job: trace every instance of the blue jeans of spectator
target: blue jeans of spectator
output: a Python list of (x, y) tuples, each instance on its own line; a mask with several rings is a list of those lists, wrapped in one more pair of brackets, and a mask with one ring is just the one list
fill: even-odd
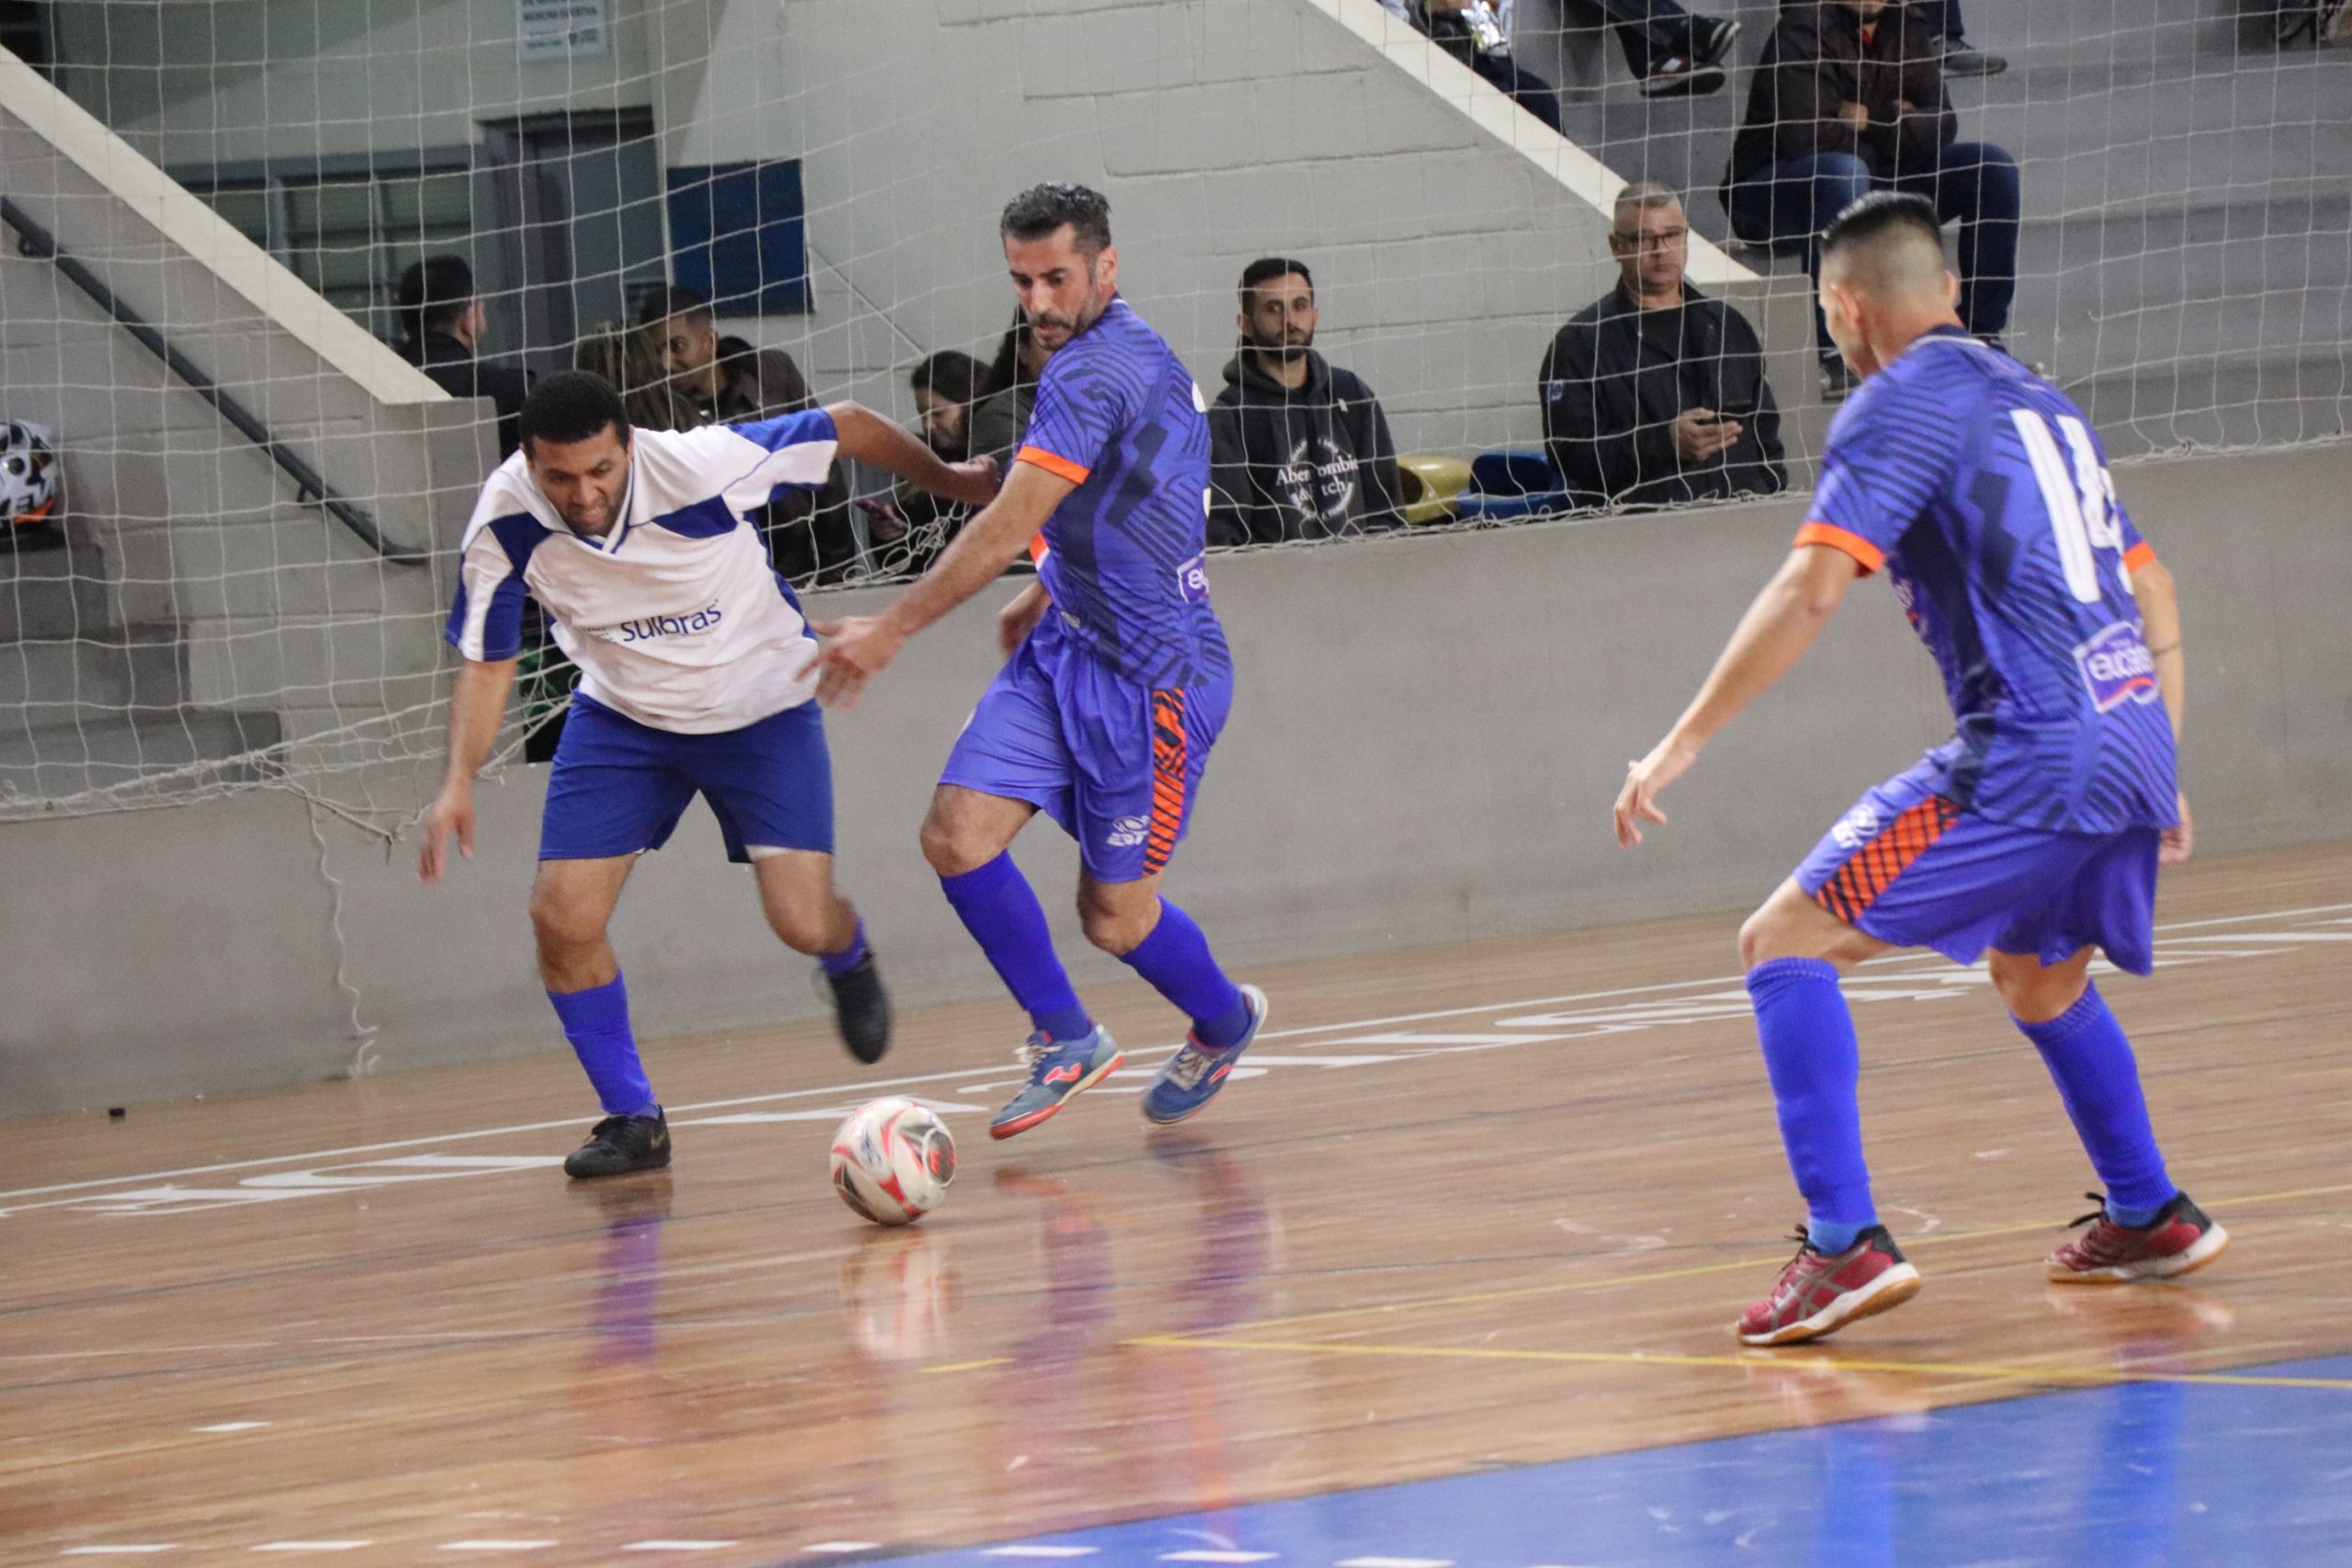
[(1549, 84), (1519, 67), (1509, 55), (1498, 56), (1481, 53), (1474, 57), (1473, 67), (1475, 73), (1500, 90), (1557, 133), (1563, 130), (1556, 94)]
[[(1932, 202), (1940, 221), (1960, 223), (1959, 265), (1962, 287), (1959, 309), (1963, 324), (1979, 336), (1995, 336), (2006, 331), (2015, 293), (2021, 190), (2018, 165), (2006, 151), (1988, 143), (1957, 142), (1941, 147), (1939, 164), (1932, 169), (1906, 169), (1891, 178), (1875, 176), (1861, 158), (1849, 153), (1815, 153), (1770, 164), (1741, 179), (1731, 188), (1730, 215), (1735, 234), (1750, 243), (1781, 245), (1803, 242), (1809, 274), (1818, 282), (1818, 248), (1814, 240), (1844, 208), (1877, 188), (1919, 195)], [(1816, 343), (1825, 359), (1836, 352), (1816, 304)]]
[(1690, 14), (1675, 0), (1563, 0), (1563, 9), (1576, 25), (1587, 28), (1612, 24), (1630, 71), (1637, 80), (1648, 77), (1655, 61), (1675, 55), (1689, 56), (1690, 45)]

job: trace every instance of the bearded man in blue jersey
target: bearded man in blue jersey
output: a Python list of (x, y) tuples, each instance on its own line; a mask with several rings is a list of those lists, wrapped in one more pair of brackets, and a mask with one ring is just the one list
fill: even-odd
[(1019, 1053), (1029, 1080), (990, 1124), (998, 1139), (1030, 1130), (1119, 1066), (1123, 1054), (1080, 1003), (1054, 951), (1038, 900), (1009, 853), (1015, 836), (1042, 809), (1079, 841), (1082, 867), (1078, 905), (1088, 940), (1123, 961), (1192, 1021), (1187, 1041), (1161, 1067), (1143, 1096), (1145, 1116), (1163, 1124), (1193, 1115), (1220, 1089), (1268, 1014), (1264, 993), (1225, 976), (1196, 923), (1159, 893), (1162, 874), (1187, 826), (1206, 761), (1233, 700), (1232, 658), (1210, 599), (1204, 556), (1211, 453), (1204, 399), (1170, 346), (1119, 296), (1107, 201), (1085, 186), (1046, 183), (1014, 197), (999, 226), (1009, 273), (1034, 341), (1049, 353), (1026, 434), (997, 499), (974, 517), (928, 572), (880, 615), (829, 626), (819, 697), (846, 707), (911, 636), (993, 581), (1027, 547), (1037, 561), (1038, 579), (999, 615), (1005, 664), (956, 742), (922, 829), (922, 846), (949, 901), (1034, 1025)]
[(2044, 1060), (2106, 1192), (2086, 1230), (2047, 1259), (2052, 1280), (2111, 1282), (2175, 1277), (2208, 1263), (2229, 1239), (2170, 1179), (2154, 1136), (2132, 1047), (2086, 973), (2095, 952), (2135, 975), (2150, 971), (2156, 867), (2188, 856), (2190, 821), (2175, 767), (2186, 680), (2175, 585), (2119, 504), (2096, 436), (2064, 395), (1963, 327), (1929, 202), (1884, 192), (1849, 206), (1822, 236), (1821, 305), (1840, 350), (1866, 382), (1831, 425), (1814, 504), (1787, 563), (1754, 603), (1689, 709), (1629, 777), (1614, 807), (1621, 844), (1668, 820), (1656, 802), (1718, 730), (1794, 665), (1856, 578), (1883, 570), (1943, 676), (1959, 732), (1911, 769), (1867, 793), (1742, 929), (1739, 941), (1784, 1145), (1809, 1213), (1804, 1242), (1770, 1296), (1749, 1307), (1735, 1332), (1751, 1346), (1806, 1341), (1910, 1299), (1921, 1281), (1875, 1213), (1859, 1132), (1856, 1035), (1838, 982), (1843, 969), (1894, 947), (1927, 946), (1970, 964), (1989, 948), (1991, 981)]

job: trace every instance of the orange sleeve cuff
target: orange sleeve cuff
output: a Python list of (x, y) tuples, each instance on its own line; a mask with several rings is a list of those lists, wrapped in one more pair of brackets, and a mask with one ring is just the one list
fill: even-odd
[(1849, 555), (1861, 566), (1866, 573), (1874, 573), (1883, 566), (1883, 552), (1869, 541), (1850, 532), (1821, 521), (1809, 521), (1800, 529), (1792, 542), (1792, 548), (1814, 545), (1826, 546)]
[(1016, 460), (1029, 463), (1075, 485), (1083, 484), (1091, 473), (1089, 468), (1051, 452), (1034, 446), (1023, 446), (1016, 455)]
[(2156, 558), (2152, 544), (2143, 539), (2132, 547), (2123, 556), (2122, 564), (2127, 574), (2136, 572), (2154, 563)]

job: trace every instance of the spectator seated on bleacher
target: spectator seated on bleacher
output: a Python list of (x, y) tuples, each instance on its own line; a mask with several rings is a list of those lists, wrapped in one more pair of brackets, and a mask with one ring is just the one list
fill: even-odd
[(1351, 535), (1396, 526), (1403, 517), (1395, 448), (1385, 414), (1372, 389), (1352, 372), (1332, 366), (1312, 347), (1318, 319), (1312, 278), (1306, 263), (1263, 257), (1246, 267), (1240, 277), (1239, 350), (1225, 369), (1225, 385), (1209, 412), (1213, 455), (1209, 543), (1216, 545), (1287, 542)]
[(1513, 57), (1510, 40), (1515, 0), (1380, 0), (1388, 10), (1404, 18), (1445, 51), (1556, 132), (1562, 129), (1556, 92), (1551, 85), (1520, 67)]
[(489, 398), (496, 411), (500, 461), (516, 451), (519, 412), (530, 384), (525, 372), (481, 359), (478, 351), (486, 329), (486, 312), (469, 264), (460, 256), (441, 254), (410, 265), (399, 281), (395, 298), (405, 335), (397, 351), (453, 398)]
[(1017, 305), (1012, 320), (986, 372), (969, 416), (969, 455), (996, 457), (1001, 465), (1009, 465), (1026, 431), (1034, 406), (1038, 378), (1052, 352), (1031, 335), (1025, 315)]
[(1684, 209), (1671, 188), (1645, 181), (1626, 186), (1615, 202), (1610, 244), (1622, 274), (1618, 288), (1569, 320), (1546, 351), (1540, 372), (1546, 446), (1575, 504), (1652, 507), (1780, 491), (1787, 486), (1777, 406), (1764, 374), (1760, 344), (1750, 323), (1729, 304), (1704, 297), (1685, 280), (1689, 229)]
[[(644, 339), (668, 372), (672, 384), (706, 423), (737, 423), (801, 412), (816, 406), (805, 377), (788, 354), (777, 348), (755, 348), (743, 339), (719, 336), (710, 304), (693, 288), (667, 288), (657, 291), (643, 303), (638, 317)], [(838, 581), (857, 561), (858, 544), (850, 521), (846, 490), (837, 464), (824, 487), (817, 490), (786, 489), (770, 504), (763, 524), (775, 568), (794, 583)]]
[[(858, 504), (868, 513), (868, 533), (876, 546), (877, 570), (889, 576), (918, 575), (927, 570), (960, 530), (973, 509), (901, 480), (887, 506), (861, 500)], [(959, 463), (971, 457), (972, 415), (985, 370), (973, 356), (956, 350), (943, 350), (925, 356), (911, 368), (909, 378), (922, 440), (944, 462)]]
[[(1753, 77), (1750, 98), (1720, 193), (1737, 237), (1749, 243), (1802, 247), (1817, 282), (1817, 235), (1839, 211), (1873, 189), (1891, 188), (1922, 196), (1933, 203), (1941, 221), (1960, 223), (1961, 316), (1971, 332), (1999, 347), (2015, 291), (2020, 190), (2018, 165), (2006, 151), (1990, 143), (1957, 141), (1957, 120), (1943, 91), (1941, 9), (1930, 16), (1900, 0), (1806, 0), (1785, 6)], [(1815, 311), (1825, 397), (1841, 399), (1854, 383)]]

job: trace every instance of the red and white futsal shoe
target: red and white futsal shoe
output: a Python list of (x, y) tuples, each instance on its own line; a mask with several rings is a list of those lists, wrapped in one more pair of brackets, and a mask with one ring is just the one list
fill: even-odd
[(2120, 1225), (2108, 1217), (2102, 1194), (2086, 1194), (2100, 1207), (2071, 1223), (2090, 1228), (2056, 1248), (2047, 1261), (2048, 1276), (2052, 1281), (2076, 1283), (2120, 1283), (2171, 1278), (2192, 1272), (2214, 1259), (2229, 1244), (2228, 1233), (2202, 1211), (2182, 1191), (2162, 1207), (2152, 1225), (2141, 1229)]
[(1892, 1309), (1917, 1294), (1923, 1281), (1882, 1224), (1862, 1230), (1853, 1247), (1835, 1256), (1823, 1254), (1805, 1242), (1782, 1272), (1770, 1296), (1750, 1306), (1735, 1327), (1740, 1342), (1752, 1346), (1780, 1346), (1821, 1338), (1853, 1321)]

